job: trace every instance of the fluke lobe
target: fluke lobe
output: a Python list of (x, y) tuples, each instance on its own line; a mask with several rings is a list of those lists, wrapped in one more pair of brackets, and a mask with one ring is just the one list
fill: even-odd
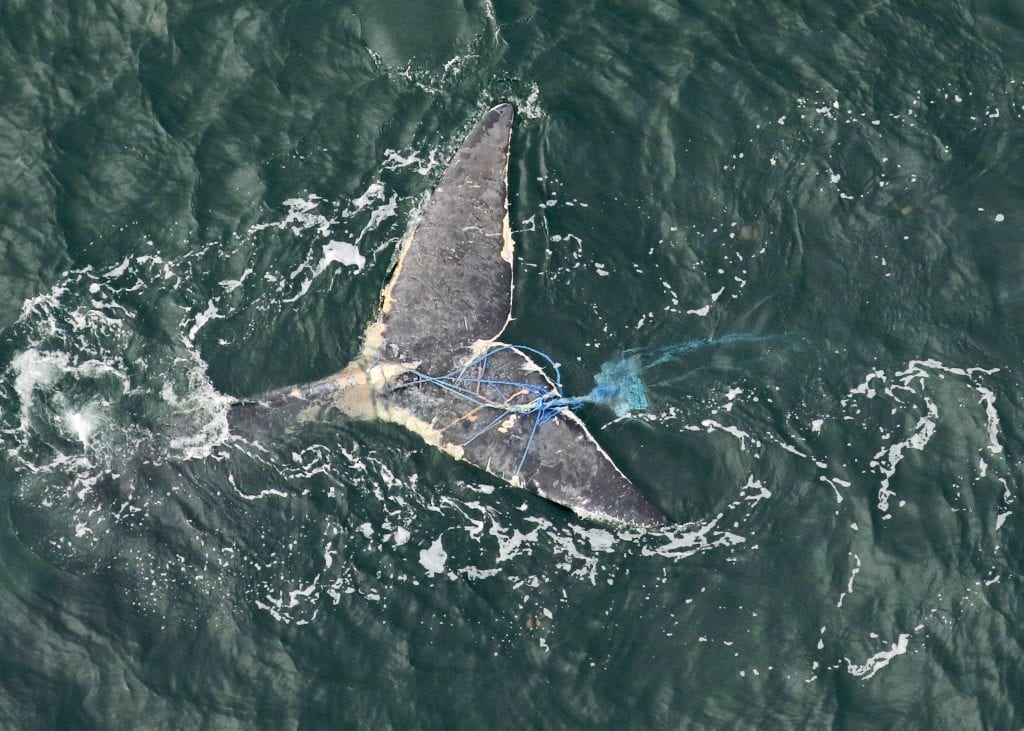
[(287, 422), (324, 421), (346, 417), (393, 421), (420, 435), (425, 441), (516, 486), (523, 487), (586, 516), (647, 527), (667, 523), (665, 516), (626, 478), (576, 415), (566, 408), (547, 413), (542, 420), (528, 408), (536, 393), (554, 387), (527, 348), (503, 346), (498, 339), (511, 317), (514, 245), (509, 224), (508, 169), (513, 107), (503, 103), (488, 111), (468, 135), (403, 241), (391, 278), (384, 289), (379, 318), (366, 329), (362, 354), (342, 371), (316, 382), (284, 388), (235, 405), (228, 416), (233, 428), (245, 430), (271, 413)]

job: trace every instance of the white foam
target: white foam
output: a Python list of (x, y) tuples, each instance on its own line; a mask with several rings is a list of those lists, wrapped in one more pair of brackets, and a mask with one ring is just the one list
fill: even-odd
[[(880, 471), (883, 477), (878, 493), (878, 508), (883, 512), (889, 512), (889, 500), (895, 493), (890, 487), (890, 482), (896, 471), (897, 465), (904, 459), (906, 449), (922, 451), (935, 433), (938, 416), (938, 408), (931, 399), (926, 397), (925, 402), (928, 412), (918, 420), (910, 437), (884, 448), (874, 456), (871, 465)], [(885, 462), (879, 461), (884, 457)]]
[(195, 338), (199, 331), (209, 322), (214, 319), (223, 319), (224, 316), (220, 314), (217, 306), (213, 300), (209, 300), (205, 311), (196, 315), (193, 325), (190, 329), (186, 337), (190, 343), (194, 343)]
[(526, 100), (521, 102), (517, 106), (522, 116), (527, 119), (537, 119), (543, 116), (544, 113), (539, 101), (540, 93), (538, 83), (532, 83), (530, 92)]
[(219, 283), (224, 288), (227, 293), (229, 293), (240, 287), (244, 282), (253, 272), (253, 268), (247, 268), (238, 279), (221, 280)]
[(269, 497), (278, 497), (285, 498), (289, 497), (288, 493), (282, 490), (274, 488), (267, 488), (255, 493), (246, 493), (240, 490), (236, 490), (236, 494), (245, 500), (252, 501)]
[(62, 371), (69, 368), (69, 359), (64, 353), (41, 353), (32, 347), (15, 356), (11, 365), (16, 374), (15, 383), (15, 391), (19, 398), (22, 428), (27, 428), (31, 407), (33, 394), (36, 388), (52, 385)]
[(585, 529), (574, 525), (573, 528), (574, 532), (588, 540), (591, 549), (598, 552), (613, 552), (616, 541), (615, 535), (606, 530), (598, 528)]
[(867, 659), (864, 664), (859, 665), (855, 664), (848, 658), (844, 658), (847, 664), (848, 672), (852, 675), (866, 679), (871, 678), (881, 669), (887, 666), (894, 658), (907, 652), (910, 634), (900, 634), (896, 643), (892, 644), (890, 649), (879, 652)]
[(841, 608), (843, 604), (844, 598), (848, 595), (853, 593), (854, 589), (854, 582), (857, 575), (861, 570), (862, 563), (857, 554), (852, 554), (856, 564), (852, 570), (848, 582), (847, 590), (841, 594), (837, 604), (837, 608)]
[(220, 445), (225, 443), (231, 434), (226, 416), (233, 400), (221, 394), (215, 389), (206, 372), (206, 364), (193, 347), (188, 350), (189, 358), (179, 360), (187, 364), (186, 379), (186, 395), (179, 399), (173, 389), (161, 388), (161, 397), (199, 422), (188, 433), (171, 439), (169, 447), (183, 459), (202, 459), (208, 457)]
[(97, 425), (96, 415), (90, 411), (73, 411), (65, 415), (65, 424), (81, 443), (87, 448), (89, 443), (89, 439)]
[(419, 554), (419, 561), (427, 571), (429, 576), (433, 576), (443, 573), (448, 556), (443, 547), (442, 540), (440, 535), (431, 545), (428, 549), (421, 550)]
[(843, 503), (843, 497), (834, 479), (831, 479), (823, 475), (819, 476), (819, 480), (831, 486), (834, 490), (837, 504)]
[(772, 497), (772, 492), (765, 487), (761, 481), (756, 479), (751, 474), (746, 484), (741, 490), (740, 494), (741, 498), (749, 503), (751, 507), (755, 506), (762, 500)]
[(383, 200), (384, 194), (384, 187), (381, 182), (375, 181), (369, 185), (364, 193), (352, 200), (350, 204), (342, 214), (342, 218), (348, 218), (353, 216), (360, 211), (378, 201)]
[(332, 263), (339, 263), (343, 265), (355, 267), (357, 272), (362, 271), (367, 261), (354, 244), (332, 240), (327, 244), (323, 246), (323, 258), (318, 268), (318, 274)]
[(657, 555), (667, 558), (682, 559), (716, 547), (728, 547), (744, 543), (746, 539), (730, 532), (717, 530), (717, 524), (725, 516), (721, 512), (713, 519), (697, 524), (689, 524), (682, 526), (674, 526), (666, 530), (664, 535), (667, 540), (661, 545), (654, 547), (643, 546), (640, 553), (645, 556)]
[(989, 389), (981, 386), (977, 386), (977, 390), (981, 395), (980, 403), (984, 405), (986, 413), (987, 429), (989, 437), (989, 444), (988, 448), (991, 454), (998, 454), (1002, 452), (1003, 448), (998, 439), (999, 427), (999, 421), (998, 414), (995, 408), (995, 394)]
[(395, 149), (387, 149), (384, 153), (383, 169), (392, 170), (400, 168), (412, 168), (414, 172), (424, 176), (428, 175), (432, 170), (440, 164), (436, 150), (430, 150), (426, 160), (422, 159), (419, 153), (414, 152), (404, 155)]
[[(700, 424), (709, 432), (716, 431), (722, 431), (731, 435), (739, 440), (741, 451), (746, 449), (746, 441), (751, 438), (750, 434), (734, 426), (728, 425), (724, 425), (715, 420), (709, 419), (705, 419)], [(752, 440), (758, 443), (757, 440)]]
[(131, 257), (125, 257), (120, 264), (104, 273), (104, 277), (111, 279), (118, 277), (127, 271), (131, 262)]
[(883, 370), (876, 370), (869, 373), (863, 382), (849, 392), (847, 398), (842, 400), (844, 407), (847, 400), (854, 395), (862, 395), (869, 399), (875, 398), (877, 391), (871, 385), (872, 380), (880, 380), (884, 383), (887, 379)]
[(313, 193), (304, 198), (292, 198), (282, 202), (289, 208), (284, 219), (278, 221), (256, 224), (248, 228), (248, 233), (252, 234), (270, 228), (276, 228), (282, 230), (290, 228), (293, 234), (297, 236), (310, 229), (315, 229), (318, 234), (323, 237), (329, 236), (332, 227), (338, 222), (314, 211), (320, 204), (323, 199)]

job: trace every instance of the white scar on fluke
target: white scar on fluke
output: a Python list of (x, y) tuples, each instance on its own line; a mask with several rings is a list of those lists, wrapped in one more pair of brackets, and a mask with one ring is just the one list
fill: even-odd
[(246, 429), (270, 413), (295, 421), (328, 421), (341, 418), (379, 419), (398, 423), (450, 455), (586, 516), (642, 526), (666, 524), (667, 519), (622, 473), (577, 416), (560, 399), (559, 385), (547, 376), (528, 347), (503, 345), (498, 339), (511, 318), (514, 244), (509, 223), (508, 169), (513, 107), (504, 103), (488, 111), (468, 135), (402, 243), (397, 263), (383, 293), (379, 317), (366, 330), (361, 355), (340, 372), (315, 382), (281, 389), (235, 405), (229, 416), (234, 429)]

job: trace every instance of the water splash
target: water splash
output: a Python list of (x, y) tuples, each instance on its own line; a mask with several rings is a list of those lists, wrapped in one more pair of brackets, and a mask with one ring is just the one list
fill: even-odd
[[(268, 281), (256, 306), (276, 313), (293, 293), (258, 275), (258, 261), (245, 259), (238, 265), (257, 274), (240, 276), (223, 295), (200, 286), (196, 260), (218, 256), (214, 243), (198, 255), (165, 259), (154, 254), (136, 255), (107, 270), (85, 268), (68, 272), (52, 290), (27, 302), (6, 343), (0, 374), (0, 401), (12, 406), (0, 412), (0, 446), (9, 458), (16, 510), (35, 527), (24, 539), (31, 550), (63, 569), (105, 574), (128, 591), (137, 607), (161, 612), (185, 592), (196, 601), (215, 600), (234, 588), (278, 621), (303, 624), (352, 595), (369, 602), (384, 602), (405, 583), (486, 580), (531, 589), (519, 600), (524, 607), (570, 604), (565, 587), (613, 583), (630, 557), (675, 561), (706, 553), (744, 551), (743, 517), (710, 519), (644, 532), (544, 515), (552, 506), (523, 494), (449, 478), (454, 466), (431, 467), (434, 457), (409, 464), (421, 444), (386, 429), (383, 441), (401, 448), (380, 451), (381, 436), (341, 424), (268, 434), (257, 443), (229, 433), (226, 420), (229, 399), (216, 391), (201, 352), (201, 333), (216, 314), (234, 315), (246, 302), (232, 297)], [(156, 320), (148, 303), (167, 297), (179, 303), (161, 323), (163, 337), (153, 337), (144, 324)], [(281, 552), (281, 545), (302, 546), (302, 550)]]

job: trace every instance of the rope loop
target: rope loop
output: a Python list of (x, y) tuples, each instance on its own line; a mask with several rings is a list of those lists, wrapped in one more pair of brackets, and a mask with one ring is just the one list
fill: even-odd
[[(512, 416), (533, 417), (533, 423), (527, 443), (516, 469), (516, 476), (521, 471), (539, 427), (568, 410), (575, 410), (595, 399), (588, 397), (567, 397), (563, 394), (560, 368), (551, 357), (536, 349), (520, 345), (501, 345), (475, 358), (464, 365), (445, 374), (437, 376), (414, 370), (408, 372), (413, 378), (394, 388), (399, 389), (422, 385), (430, 385), (443, 389), (474, 407), (449, 427), (484, 410), (497, 411), (496, 417), (461, 445), (465, 447)], [(513, 350), (533, 355), (549, 367), (554, 376), (553, 386), (491, 378), (486, 375), (488, 360), (496, 354), (507, 350)]]

